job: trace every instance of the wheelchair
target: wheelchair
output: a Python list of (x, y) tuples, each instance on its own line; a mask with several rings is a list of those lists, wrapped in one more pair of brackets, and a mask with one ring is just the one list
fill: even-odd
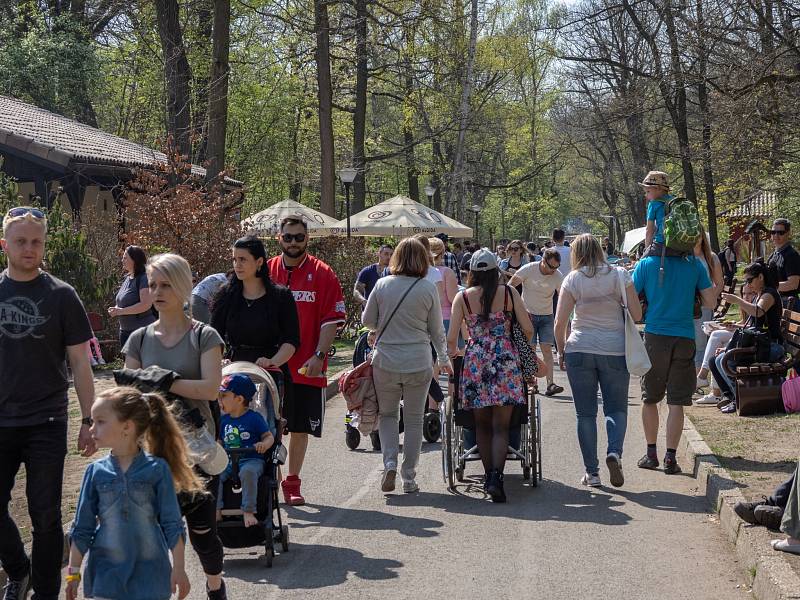
[(278, 467), (285, 463), (287, 451), (281, 442), (283, 423), (280, 417), (283, 394), (283, 376), (279, 370), (265, 370), (252, 363), (239, 361), (225, 366), (222, 371), (223, 376), (241, 372), (250, 377), (257, 387), (257, 393), (249, 407), (274, 424), (276, 432), (274, 444), (263, 457), (266, 463), (263, 475), (259, 478), (256, 509), (257, 526), (244, 527), (241, 506), (241, 483), (239, 479), (239, 461), (247, 455), (253, 456), (254, 449), (227, 449), (233, 474), (223, 485), (222, 495), (223, 499), (222, 520), (217, 524), (219, 537), (225, 548), (246, 548), (264, 545), (266, 565), (270, 569), (279, 543), (283, 552), (289, 552), (289, 528), (284, 522), (281, 514), (278, 490)]
[[(463, 365), (463, 357), (458, 356), (453, 361), (454, 375), (451, 379), (451, 392), (447, 399), (445, 408), (441, 413), (443, 437), (442, 450), (442, 463), (443, 477), (449, 491), (455, 492), (457, 484), (465, 480), (466, 462), (481, 461), (474, 435), (474, 424), (472, 412), (461, 408), (460, 395), (460, 375)], [(533, 386), (525, 384), (525, 392), (527, 401), (525, 405), (519, 405), (514, 409), (511, 420), (507, 461), (517, 461), (521, 463), (523, 479), (530, 481), (531, 487), (536, 487), (542, 479), (541, 424), (541, 408)]]
[[(430, 443), (434, 443), (440, 440), (442, 429), (440, 414), (430, 409), (426, 403), (425, 413), (423, 421), (423, 438)], [(355, 415), (348, 411), (345, 415), (345, 442), (350, 451), (358, 448), (361, 442), (361, 434), (354, 422)], [(369, 330), (364, 330), (355, 343), (353, 359), (353, 368), (364, 362), (372, 349), (368, 344)], [(441, 408), (444, 398), (439, 382), (432, 380), (428, 393)], [(381, 451), (380, 437), (377, 430), (370, 433), (370, 440), (374, 451)], [(399, 433), (403, 433), (404, 428), (402, 402), (401, 400), (399, 427)]]

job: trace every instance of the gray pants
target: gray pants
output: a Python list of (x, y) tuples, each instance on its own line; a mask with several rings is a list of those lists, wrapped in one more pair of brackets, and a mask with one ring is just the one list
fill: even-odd
[(788, 500), (785, 508), (781, 525), (781, 531), (796, 539), (800, 539), (800, 478), (797, 476), (800, 471), (800, 460), (794, 474)]
[(379, 429), (384, 465), (386, 469), (397, 469), (399, 449), (399, 410), (401, 398), (403, 402), (404, 436), (402, 467), (400, 473), (404, 482), (414, 480), (421, 450), (423, 418), (429, 388), (433, 373), (432, 367), (422, 371), (410, 373), (397, 373), (373, 367), (373, 377), (379, 408)]

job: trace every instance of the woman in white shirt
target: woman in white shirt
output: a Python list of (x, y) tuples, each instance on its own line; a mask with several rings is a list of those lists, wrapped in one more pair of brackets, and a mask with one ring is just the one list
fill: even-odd
[[(559, 296), (555, 325), (555, 333), (558, 350), (567, 371), (577, 416), (577, 432), (585, 468), (582, 484), (598, 488), (601, 484), (597, 451), (597, 396), (598, 384), (602, 395), (608, 441), (606, 461), (612, 485), (619, 488), (624, 482), (621, 460), (627, 421), (629, 375), (625, 357), (625, 325), (621, 304), (623, 287), (631, 314), (636, 321), (641, 319), (641, 307), (629, 273), (625, 270), (608, 265), (599, 242), (591, 234), (581, 234), (571, 245), (571, 270), (564, 279)], [(566, 335), (569, 317), (575, 311), (568, 340)]]

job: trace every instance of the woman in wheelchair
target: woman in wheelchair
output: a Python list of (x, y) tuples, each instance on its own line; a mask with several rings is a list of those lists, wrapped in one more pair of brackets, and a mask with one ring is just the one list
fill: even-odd
[[(220, 436), (226, 450), (253, 448), (254, 456), (244, 456), (239, 459), (238, 473), (241, 484), (241, 508), (245, 528), (259, 524), (256, 517), (258, 489), (258, 481), (265, 469), (265, 462), (262, 456), (273, 446), (275, 439), (274, 423), (267, 423), (264, 417), (248, 407), (256, 392), (256, 386), (247, 375), (236, 373), (225, 377), (220, 387), (219, 399), (222, 410)], [(223, 484), (234, 474), (231, 463), (220, 476), (217, 498), (217, 521), (222, 520), (223, 496)]]
[(517, 350), (511, 338), (512, 320), (510, 314), (511, 310), (529, 340), (533, 332), (532, 324), (518, 293), (514, 288), (499, 285), (499, 273), (496, 256), (485, 248), (474, 253), (471, 259), (467, 290), (459, 293), (453, 302), (451, 324), (448, 335), (448, 352), (451, 357), (458, 355), (458, 335), (462, 322), (466, 322), (471, 337), (465, 351), (461, 382), (462, 408), (473, 411), (479, 452), (486, 474), (484, 488), (494, 502), (506, 502), (503, 476), (509, 441), (509, 428), (514, 406), (527, 403)]

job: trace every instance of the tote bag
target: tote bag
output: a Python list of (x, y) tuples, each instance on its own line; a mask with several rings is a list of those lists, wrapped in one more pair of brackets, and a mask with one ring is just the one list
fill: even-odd
[(625, 287), (624, 270), (621, 268), (617, 268), (617, 272), (625, 325), (625, 354), (627, 366), (629, 373), (640, 377), (646, 374), (650, 369), (652, 365), (648, 354), (641, 336), (637, 328), (634, 320), (629, 311)]

